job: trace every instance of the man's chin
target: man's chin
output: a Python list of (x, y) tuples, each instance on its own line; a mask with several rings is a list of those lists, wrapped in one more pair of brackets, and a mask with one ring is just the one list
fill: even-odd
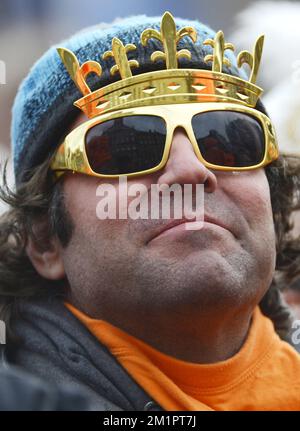
[(148, 254), (149, 252), (154, 260), (158, 258), (164, 260), (169, 260), (171, 261), (178, 260), (178, 262), (187, 261), (193, 262), (194, 265), (199, 266), (204, 259), (210, 265), (214, 265), (217, 261), (226, 259), (227, 255), (237, 254), (241, 253), (240, 244), (231, 240), (223, 240), (219, 238), (203, 238), (196, 233), (190, 232), (180, 240), (179, 239), (173, 240), (165, 238), (148, 244), (146, 249)]

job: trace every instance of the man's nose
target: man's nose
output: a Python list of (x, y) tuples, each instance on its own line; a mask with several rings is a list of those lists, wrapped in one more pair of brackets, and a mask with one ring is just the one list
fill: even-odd
[(177, 127), (174, 132), (169, 158), (164, 168), (160, 171), (160, 175), (157, 181), (160, 184), (166, 184), (170, 185), (175, 184), (203, 184), (205, 192), (213, 192), (217, 186), (217, 180), (215, 175), (197, 158), (192, 145), (184, 129), (180, 127)]

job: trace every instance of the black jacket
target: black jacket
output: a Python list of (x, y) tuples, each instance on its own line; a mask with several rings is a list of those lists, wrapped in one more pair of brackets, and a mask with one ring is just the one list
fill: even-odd
[(64, 387), (50, 384), (15, 367), (0, 367), (0, 411), (85, 411), (98, 410), (99, 405), (92, 400), (89, 396), (84, 394), (84, 391), (79, 391)]
[(111, 410), (140, 411), (163, 410), (132, 378), (105, 346), (100, 343), (88, 330), (64, 305), (60, 298), (48, 298), (31, 301), (23, 301), (18, 304), (18, 318), (13, 321), (12, 330), (19, 338), (18, 342), (9, 342), (6, 346), (2, 346), (4, 364), (10, 364), (15, 365), (51, 384), (66, 385), (73, 391), (83, 392), (90, 400), (93, 410)]

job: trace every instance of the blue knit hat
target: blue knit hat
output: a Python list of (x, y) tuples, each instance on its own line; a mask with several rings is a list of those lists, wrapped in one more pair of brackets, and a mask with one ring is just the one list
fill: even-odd
[[(28, 75), (21, 84), (14, 102), (12, 113), (12, 126), (11, 130), (15, 176), (17, 186), (28, 179), (36, 166), (43, 162), (57, 147), (80, 112), (78, 108), (74, 107), (73, 103), (82, 96), (67, 72), (56, 50), (59, 45), (72, 50), (81, 64), (89, 59), (99, 61), (104, 52), (111, 49), (111, 44), (113, 37), (119, 38), (124, 44), (131, 43), (135, 44), (137, 48), (133, 57), (139, 61), (140, 67), (133, 70), (133, 75), (165, 68), (164, 63), (160, 61), (153, 63), (150, 59), (151, 53), (161, 48), (160, 42), (153, 39), (144, 47), (140, 41), (140, 36), (143, 30), (149, 27), (160, 30), (161, 17), (147, 17), (143, 15), (131, 17), (115, 23), (107, 28), (96, 26), (90, 27), (76, 34), (72, 37), (50, 48), (33, 66)], [(208, 27), (196, 21), (175, 18), (177, 27), (191, 26), (196, 29), (198, 38), (195, 44), (188, 37), (184, 37), (178, 44), (178, 49), (187, 48), (192, 54), (192, 59), (188, 60), (184, 58), (179, 60), (179, 67), (203, 69), (211, 69), (211, 65), (204, 62), (204, 57), (212, 52), (211, 47), (202, 44), (206, 38), (214, 38), (215, 32)], [(92, 90), (99, 88), (119, 79), (118, 75), (112, 78), (109, 72), (114, 60), (109, 61), (100, 61), (103, 71), (101, 78), (92, 74), (88, 79), (89, 85)], [(227, 50), (225, 56), (229, 58), (232, 66), (228, 68), (224, 67), (224, 72), (245, 78), (244, 74), (237, 68), (234, 54)]]

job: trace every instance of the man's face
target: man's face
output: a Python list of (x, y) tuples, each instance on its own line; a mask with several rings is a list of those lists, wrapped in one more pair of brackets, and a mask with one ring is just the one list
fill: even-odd
[[(102, 180), (91, 176), (68, 173), (64, 178), (65, 203), (75, 227), (71, 241), (62, 251), (62, 258), (71, 293), (69, 300), (93, 317), (101, 318), (129, 329), (135, 325), (166, 318), (171, 319), (180, 315), (182, 319), (193, 319), (199, 314), (224, 316), (230, 310), (240, 311), (254, 308), (270, 285), (275, 267), (275, 238), (268, 182), (264, 169), (236, 173), (210, 171), (198, 160), (184, 130), (177, 128), (174, 134), (170, 155), (166, 165), (161, 171), (128, 180), (128, 186), (139, 182), (150, 188), (151, 184), (204, 184), (204, 211), (206, 216), (213, 219), (215, 223), (205, 222), (201, 230), (188, 230), (176, 227), (158, 234), (170, 220), (133, 219), (99, 220), (96, 215), (96, 207), (99, 201), (95, 191), (102, 182), (113, 184), (120, 193), (117, 180)], [(74, 127), (84, 120), (82, 116)]]

